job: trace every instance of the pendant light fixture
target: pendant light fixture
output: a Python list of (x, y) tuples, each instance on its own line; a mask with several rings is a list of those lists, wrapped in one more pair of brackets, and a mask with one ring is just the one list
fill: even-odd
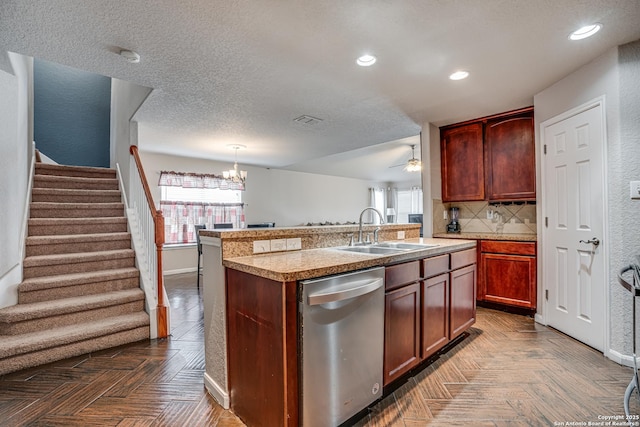
[(226, 179), (236, 183), (240, 183), (244, 186), (247, 175), (247, 171), (239, 170), (237, 160), (237, 151), (247, 147), (243, 145), (233, 144), (235, 145), (229, 145), (228, 147), (235, 150), (235, 161), (233, 169), (223, 171), (223, 177)]

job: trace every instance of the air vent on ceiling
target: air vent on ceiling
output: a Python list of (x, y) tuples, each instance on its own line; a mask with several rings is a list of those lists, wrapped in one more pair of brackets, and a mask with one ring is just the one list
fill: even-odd
[(323, 121), (322, 120), (322, 119), (307, 115), (302, 115), (292, 120), (295, 122), (300, 124), (309, 125), (315, 125)]

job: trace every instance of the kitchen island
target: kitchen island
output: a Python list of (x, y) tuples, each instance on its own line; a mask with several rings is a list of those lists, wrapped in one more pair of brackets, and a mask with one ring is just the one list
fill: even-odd
[[(202, 234), (205, 251), (204, 296), (205, 304), (206, 386), (218, 401), (228, 387), (226, 404), (249, 425), (299, 425), (301, 419), (300, 396), (300, 347), (299, 334), (300, 284), (302, 280), (385, 266), (386, 293), (385, 340), (394, 343), (385, 349), (385, 386), (390, 384), (462, 333), (475, 321), (475, 242), (455, 239), (421, 239), (417, 237), (420, 225), (394, 224), (382, 227), (380, 235), (382, 241), (395, 240), (399, 232), (407, 237), (403, 242), (429, 246), (420, 249), (386, 254), (359, 253), (336, 249), (336, 242), (343, 243), (352, 230), (347, 227), (334, 230), (287, 229), (270, 231), (275, 239), (295, 239), (298, 232), (302, 242), (309, 241), (304, 233), (318, 233), (326, 237), (326, 248), (317, 236), (310, 240), (320, 247), (276, 252), (257, 255), (223, 256), (225, 237), (229, 239), (229, 247), (237, 248), (269, 235), (254, 235), (255, 231), (210, 231)], [(223, 351), (226, 362), (223, 381), (215, 382), (216, 369), (219, 359), (211, 359)], [(223, 309), (225, 314), (221, 325), (213, 320)], [(224, 269), (222, 273), (215, 270), (216, 258)], [(220, 293), (220, 283), (225, 290)]]

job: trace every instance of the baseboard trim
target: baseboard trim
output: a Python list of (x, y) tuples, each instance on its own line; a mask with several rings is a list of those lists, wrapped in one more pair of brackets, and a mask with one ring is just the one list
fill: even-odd
[(162, 274), (166, 276), (173, 275), (196, 272), (197, 271), (197, 267), (193, 267), (191, 268), (187, 268), (168, 270), (164, 270)]
[(624, 366), (631, 367), (633, 367), (633, 356), (631, 355), (625, 355), (617, 351), (610, 349), (609, 350), (606, 355), (609, 359), (615, 362)]
[(220, 387), (205, 371), (204, 378), (204, 383), (205, 387), (211, 396), (225, 409), (230, 409), (230, 403), (229, 394)]

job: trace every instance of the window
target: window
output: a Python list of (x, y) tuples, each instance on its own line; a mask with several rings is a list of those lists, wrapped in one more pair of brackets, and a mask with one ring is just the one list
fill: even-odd
[[(165, 244), (175, 244), (196, 243), (196, 238), (194, 225), (203, 224), (209, 229), (215, 228), (215, 224), (230, 224), (234, 228), (244, 228), (244, 206), (242, 202), (242, 190), (237, 187), (233, 189), (229, 186), (217, 185), (213, 188), (204, 188), (213, 186), (206, 183), (200, 186), (193, 186), (193, 179), (188, 183), (179, 179), (171, 181), (164, 179), (165, 172), (161, 172), (160, 186), (161, 190), (160, 208), (165, 219)], [(182, 175), (174, 173), (167, 174)], [(190, 185), (185, 187), (180, 185)]]
[(413, 187), (408, 190), (398, 190), (397, 194), (398, 196), (398, 202), (397, 223), (409, 223), (408, 214), (419, 214), (423, 213), (423, 197), (421, 187)]

